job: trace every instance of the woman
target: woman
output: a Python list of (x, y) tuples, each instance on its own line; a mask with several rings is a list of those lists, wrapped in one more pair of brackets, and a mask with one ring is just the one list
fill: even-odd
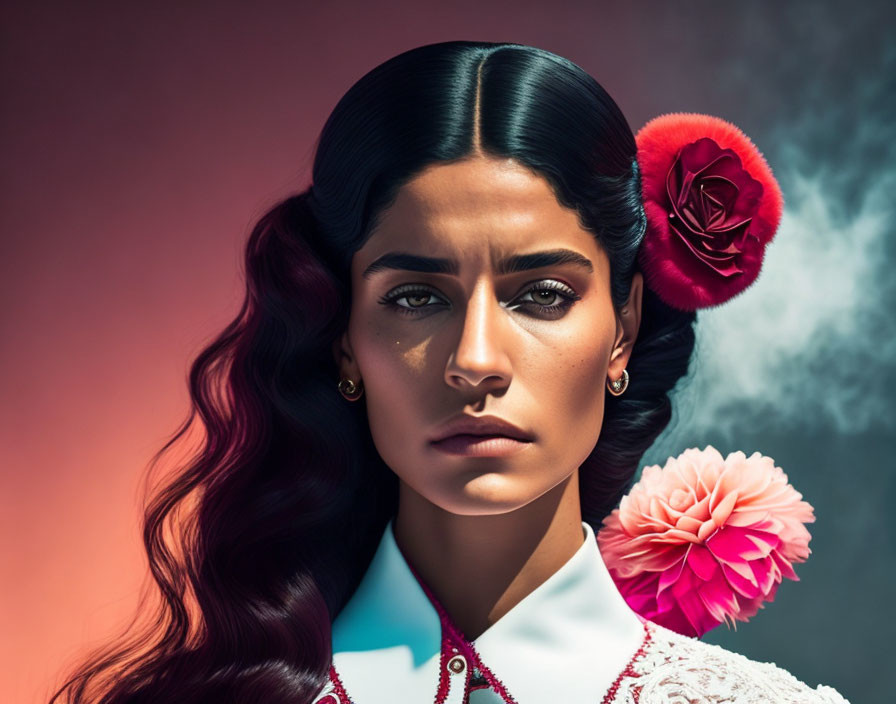
[(106, 702), (425, 702), (682, 701), (845, 701), (829, 688), (811, 689), (780, 670), (681, 636), (638, 617), (616, 590), (595, 542), (595, 531), (629, 487), (641, 457), (670, 419), (669, 392), (687, 371), (694, 343), (695, 311), (669, 305), (646, 283), (637, 261), (646, 227), (635, 138), (611, 97), (578, 66), (549, 52), (521, 45), (458, 41), (424, 46), (398, 55), (362, 77), (341, 99), (320, 134), (310, 188), (276, 205), (254, 228), (247, 249), (248, 294), (238, 318), (198, 357), (190, 376), (194, 412), (163, 451), (186, 433), (198, 411), (208, 436), (201, 450), (147, 509), (145, 539), (153, 573), (166, 603), (145, 634), (87, 664), (53, 699)]

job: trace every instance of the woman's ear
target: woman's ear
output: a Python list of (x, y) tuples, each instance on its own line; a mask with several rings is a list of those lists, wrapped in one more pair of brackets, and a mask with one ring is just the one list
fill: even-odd
[(341, 378), (349, 378), (357, 383), (360, 379), (360, 374), (351, 345), (348, 334), (348, 329), (334, 340), (332, 347), (332, 351)]
[(640, 271), (636, 271), (633, 276), (628, 299), (617, 313), (616, 336), (608, 367), (608, 378), (612, 381), (618, 380), (627, 366), (630, 358), (632, 349), (640, 328), (643, 285), (643, 276)]

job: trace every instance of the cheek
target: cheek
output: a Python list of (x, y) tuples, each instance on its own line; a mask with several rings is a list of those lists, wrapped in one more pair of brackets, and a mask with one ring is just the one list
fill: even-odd
[(420, 408), (428, 389), (427, 352), (428, 343), (410, 344), (385, 326), (361, 322), (350, 324), (352, 346), (365, 386), (365, 399), (372, 436), (385, 460), (391, 446), (401, 444), (402, 428), (410, 428), (415, 420), (421, 421), (414, 410)]
[(567, 407), (573, 410), (580, 410), (594, 405), (595, 397), (602, 395), (594, 393), (595, 388), (603, 384), (607, 370), (615, 329), (606, 320), (605, 316), (594, 316), (589, 319), (594, 322), (588, 325), (579, 325), (569, 330), (569, 334), (552, 342), (553, 353), (529, 360), (530, 369), (537, 370), (539, 380), (531, 379), (544, 389), (548, 398), (562, 396)]
[(558, 342), (549, 362), (547, 357), (530, 362), (531, 375), (526, 380), (532, 395), (544, 412), (543, 419), (548, 432), (546, 439), (555, 444), (556, 451), (563, 454), (564, 463), (581, 462), (589, 454), (597, 440), (602, 422), (604, 407), (604, 388), (615, 328), (603, 322), (582, 328)]

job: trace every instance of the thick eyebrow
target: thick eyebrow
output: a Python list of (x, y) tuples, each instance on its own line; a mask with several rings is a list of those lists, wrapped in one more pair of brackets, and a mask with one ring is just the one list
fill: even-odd
[[(362, 276), (366, 279), (377, 272), (387, 270), (399, 270), (453, 275), (457, 276), (459, 269), (457, 261), (453, 259), (429, 257), (416, 255), (405, 252), (389, 252), (379, 257), (365, 269)], [(577, 252), (567, 249), (555, 249), (545, 251), (509, 256), (498, 262), (496, 270), (499, 275), (503, 275), (560, 264), (574, 264), (584, 269), (589, 273), (593, 273), (594, 267), (590, 260)]]

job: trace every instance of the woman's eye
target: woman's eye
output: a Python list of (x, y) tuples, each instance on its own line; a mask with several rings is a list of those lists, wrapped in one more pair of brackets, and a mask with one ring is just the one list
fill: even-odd
[(549, 318), (559, 318), (581, 297), (572, 289), (564, 284), (553, 280), (546, 280), (530, 287), (517, 299), (521, 303), (509, 304), (505, 308), (512, 310), (523, 306), (528, 310)]
[[(416, 315), (419, 310), (426, 308), (431, 308), (434, 306), (426, 304), (430, 300), (439, 298), (433, 291), (419, 287), (407, 286), (402, 286), (385, 295), (379, 302), (390, 307), (403, 314)], [(403, 300), (406, 303), (398, 303)]]
[[(557, 281), (545, 280), (528, 287), (514, 302), (504, 305), (507, 310), (523, 309), (538, 316), (561, 317), (580, 297), (573, 289)], [(437, 307), (447, 302), (432, 290), (415, 286), (402, 286), (388, 293), (379, 302), (392, 308), (404, 315), (417, 315), (425, 309)], [(431, 304), (431, 300), (442, 301)]]
[(531, 289), (525, 295), (533, 297), (529, 300), (541, 306), (552, 308), (557, 307), (558, 301), (562, 303), (565, 299), (557, 290), (545, 288)]

